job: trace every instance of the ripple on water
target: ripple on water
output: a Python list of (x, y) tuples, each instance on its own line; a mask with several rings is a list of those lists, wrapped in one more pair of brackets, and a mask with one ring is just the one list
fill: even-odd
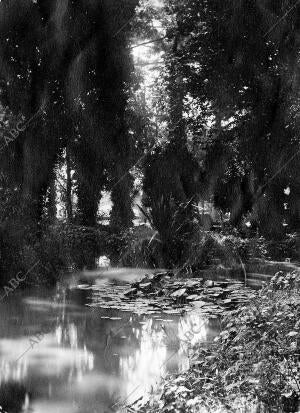
[[(110, 411), (109, 407), (121, 400), (132, 402), (160, 384), (160, 378), (168, 372), (182, 371), (189, 366), (188, 350), (196, 343), (210, 341), (217, 334), (218, 326), (217, 321), (192, 313), (179, 314), (176, 309), (163, 311), (159, 308), (151, 307), (140, 300), (139, 304), (120, 299), (119, 295), (128, 287), (105, 284), (103, 306), (99, 304), (102, 292), (93, 285), (70, 289), (59, 285), (56, 290), (41, 289), (31, 292), (22, 292), (7, 302), (0, 302), (0, 406), (6, 401), (1, 399), (2, 389), (9, 384), (15, 389), (21, 386), (29, 397), (29, 406), (33, 413), (45, 413), (56, 411), (67, 413), (85, 413)], [(29, 348), (30, 340), (38, 331), (42, 331), (41, 340)], [(191, 336), (188, 332), (192, 329), (198, 333)], [(112, 293), (114, 305), (108, 299)], [(118, 308), (119, 302), (125, 305)]]

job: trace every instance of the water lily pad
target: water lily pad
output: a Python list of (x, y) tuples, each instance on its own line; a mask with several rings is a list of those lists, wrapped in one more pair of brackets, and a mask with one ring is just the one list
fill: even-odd
[(199, 295), (196, 295), (194, 294), (189, 296), (188, 295), (187, 300), (192, 301), (198, 300), (199, 299)]
[(125, 294), (123, 295), (127, 296), (131, 296), (136, 294), (137, 293), (137, 289), (135, 288), (131, 288), (123, 293)]
[(214, 281), (210, 280), (207, 280), (206, 282), (205, 280), (204, 287), (209, 288), (213, 287), (214, 285)]
[(183, 297), (186, 293), (186, 288), (181, 288), (183, 289), (180, 289), (171, 294), (171, 297), (174, 298), (178, 298)]
[(139, 284), (139, 288), (143, 290), (150, 290), (152, 286), (151, 282), (144, 282), (146, 283), (141, 283)]

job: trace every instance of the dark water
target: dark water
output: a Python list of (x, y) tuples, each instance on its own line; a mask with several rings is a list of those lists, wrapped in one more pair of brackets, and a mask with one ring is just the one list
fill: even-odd
[[(85, 306), (90, 302), (90, 291), (76, 288), (73, 281), (73, 286), (59, 285), (54, 289), (38, 289), (24, 292), (16, 291), (0, 303), (0, 405), (10, 413), (18, 412), (49, 413), (98, 413), (120, 411), (124, 402), (133, 402), (158, 386), (161, 377), (167, 373), (181, 371), (189, 366), (188, 347), (197, 342), (211, 341), (215, 337), (218, 326), (217, 320), (204, 320), (191, 313), (181, 316), (157, 314), (142, 315)], [(193, 326), (198, 333), (186, 335)]]

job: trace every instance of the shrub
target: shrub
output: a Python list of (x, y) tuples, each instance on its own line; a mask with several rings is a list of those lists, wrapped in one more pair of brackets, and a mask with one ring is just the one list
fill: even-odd
[(126, 266), (156, 268), (164, 266), (164, 261), (162, 256), (160, 239), (156, 231), (145, 225), (140, 225), (129, 230), (124, 236), (124, 245), (121, 247), (119, 264)]
[(284, 240), (280, 241), (268, 241), (267, 246), (268, 254), (271, 259), (278, 261), (284, 260), (288, 257), (293, 261), (300, 261), (300, 239), (298, 234), (294, 233), (295, 234), (288, 234)]

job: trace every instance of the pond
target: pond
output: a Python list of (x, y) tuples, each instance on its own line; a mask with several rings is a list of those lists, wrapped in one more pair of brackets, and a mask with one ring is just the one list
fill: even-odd
[[(94, 285), (101, 294), (101, 286), (108, 285), (119, 286), (145, 273), (130, 269), (118, 270), (114, 272), (106, 271), (86, 277), (78, 274), (50, 289), (41, 288), (15, 292), (0, 302), (0, 405), (10, 413), (19, 412), (48, 413), (100, 413), (121, 411), (123, 405), (139, 399), (159, 386), (160, 378), (169, 372), (184, 371), (189, 366), (188, 348), (197, 342), (211, 342), (218, 332), (218, 319), (203, 319), (192, 312), (181, 315), (157, 313), (137, 314), (132, 312), (106, 308), (90, 307)], [(196, 333), (188, 334), (193, 326)], [(88, 284), (93, 288), (84, 288)]]

